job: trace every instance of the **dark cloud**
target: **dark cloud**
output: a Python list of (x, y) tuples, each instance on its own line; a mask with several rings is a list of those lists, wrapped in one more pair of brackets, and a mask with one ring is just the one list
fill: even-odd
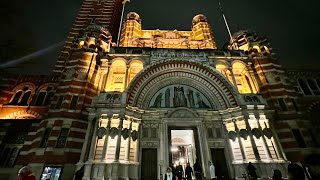
[[(221, 1), (229, 24), (232, 32), (242, 29), (250, 29), (255, 31), (262, 36), (267, 36), (273, 49), (277, 54), (281, 62), (285, 67), (294, 68), (317, 68), (320, 64), (317, 55), (320, 50), (318, 43), (320, 39), (318, 34), (320, 30), (317, 24), (320, 16), (317, 12), (316, 0), (312, 0), (304, 2), (296, 0), (289, 1), (285, 0), (280, 1), (276, 0), (262, 1), (250, 0), (244, 1), (230, 0)], [(15, 1), (9, 1), (1, 8), (4, 9), (1, 19), (4, 25), (1, 37), (1, 49), (7, 49), (5, 53), (9, 54), (10, 59), (15, 59), (45, 48), (66, 39), (82, 1), (78, 0), (67, 0), (43, 1), (37, 0), (27, 1), (17, 0)], [(126, 12), (133, 11), (137, 12), (142, 18), (142, 24), (144, 29), (167, 29), (190, 30), (192, 18), (196, 15), (201, 13), (205, 15), (210, 23), (217, 43), (220, 48), (228, 39), (228, 35), (216, 0), (161, 0), (156, 1), (146, 0), (132, 0), (127, 5)], [(60, 48), (56, 48), (46, 54), (22, 64), (14, 69), (14, 71), (24, 66), (24, 72), (41, 73), (47, 73), (51, 71), (58, 57)]]

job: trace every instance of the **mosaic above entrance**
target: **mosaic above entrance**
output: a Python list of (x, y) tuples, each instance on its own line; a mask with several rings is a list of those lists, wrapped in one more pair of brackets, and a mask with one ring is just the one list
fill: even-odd
[(179, 107), (198, 108), (212, 108), (207, 98), (200, 92), (194, 88), (184, 85), (170, 85), (159, 90), (152, 98), (149, 104), (150, 109), (151, 108), (172, 108)]

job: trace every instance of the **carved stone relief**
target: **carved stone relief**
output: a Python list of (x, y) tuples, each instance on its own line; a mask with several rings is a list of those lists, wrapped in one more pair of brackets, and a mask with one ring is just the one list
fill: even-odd
[(165, 108), (178, 107), (199, 108), (211, 108), (211, 106), (207, 98), (200, 92), (194, 88), (184, 85), (171, 85), (161, 89), (154, 95), (149, 104), (149, 107), (154, 108)]

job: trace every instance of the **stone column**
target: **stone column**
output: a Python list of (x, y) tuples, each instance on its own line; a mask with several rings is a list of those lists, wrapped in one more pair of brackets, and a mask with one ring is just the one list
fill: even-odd
[(112, 117), (111, 115), (108, 115), (108, 119), (107, 128), (106, 126), (107, 131), (105, 136), (103, 150), (102, 149), (102, 154), (101, 161), (105, 161), (104, 162), (107, 160), (106, 155), (108, 143), (110, 130), (111, 123)]
[[(85, 141), (84, 141), (81, 153), (79, 162), (76, 164), (79, 164), (81, 167), (81, 165), (84, 161), (84, 156), (85, 158), (86, 151), (88, 151), (87, 146), (90, 136), (89, 138), (90, 134), (90, 130), (92, 129), (92, 123), (94, 122), (92, 122), (94, 118), (89, 118), (89, 120), (87, 128), (85, 137)], [(90, 151), (90, 148), (89, 149)]]
[(256, 160), (261, 160), (256, 144), (254, 140), (250, 125), (249, 124), (248, 119), (245, 119), (246, 126), (249, 133), (249, 136), (252, 147), (255, 157)]
[(94, 125), (93, 123), (94, 129), (92, 136), (93, 134), (92, 138), (91, 143), (89, 154), (89, 156), (87, 162), (84, 164), (86, 164), (84, 174), (83, 180), (90, 180), (92, 166), (92, 162), (94, 157), (96, 145), (97, 139), (97, 131), (100, 121), (101, 120), (96, 120), (96, 122)]
[(265, 148), (267, 152), (266, 151), (267, 159), (270, 160), (272, 159), (270, 151), (264, 135), (263, 134), (262, 128), (260, 124), (259, 119), (257, 119), (258, 127), (262, 135), (261, 137), (262, 139), (263, 145)]
[(103, 88), (103, 92), (106, 88), (107, 82), (109, 77), (110, 71), (110, 66), (112, 66), (108, 63), (106, 70), (106, 76), (107, 77), (103, 78), (102, 87), (100, 88)]
[[(139, 151), (140, 153), (139, 144), (140, 138), (139, 135), (137, 140), (136, 138), (136, 147), (135, 158), (135, 162), (139, 162)], [(140, 126), (141, 126), (140, 122), (137, 123), (139, 124), (137, 129), (138, 133), (140, 130)]]
[(97, 120), (94, 126), (95, 126), (94, 129), (94, 130), (91, 143), (90, 151), (88, 161), (93, 161), (94, 156), (95, 152), (96, 145), (97, 139), (97, 131), (100, 121), (101, 120)]
[(131, 137), (132, 123), (132, 119), (130, 119), (129, 132), (129, 136), (126, 141), (127, 141), (127, 146), (125, 158), (125, 161), (129, 162), (130, 156), (130, 145), (131, 139), (130, 141)]
[(236, 123), (236, 119), (231, 120), (233, 121), (236, 133), (237, 133), (237, 137), (238, 139), (241, 152), (243, 159), (243, 161), (246, 161), (247, 157), (246, 159), (246, 156), (243, 145), (241, 139), (241, 138), (239, 134), (239, 130)]
[(123, 115), (120, 115), (120, 120), (118, 128), (117, 142), (116, 145), (115, 157), (114, 161), (117, 162), (119, 161), (120, 150), (121, 146), (121, 135), (123, 123), (124, 117)]
[(272, 120), (272, 115), (270, 115), (272, 114), (268, 115), (269, 123), (269, 127), (271, 131), (273, 136), (273, 140), (277, 155), (280, 161), (281, 160), (285, 160), (287, 159), (284, 153), (284, 151), (281, 145), (278, 137), (276, 131), (275, 133), (274, 128), (270, 128), (274, 125), (269, 122), (275, 122), (273, 118)]
[(233, 67), (229, 67), (229, 70), (231, 74), (233, 83), (236, 89), (238, 90), (237, 83), (236, 82), (232, 68)]
[(256, 75), (252, 67), (252, 63), (250, 62), (248, 62), (248, 67), (247, 65), (249, 75), (250, 75), (252, 79), (255, 79), (254, 83), (253, 81), (256, 91), (259, 91), (259, 87), (262, 86), (262, 83), (259, 77), (257, 76), (259, 75)]
[(125, 89), (129, 83), (128, 76), (129, 78), (128, 73), (129, 66), (127, 63), (126, 68), (125, 80), (124, 89)]

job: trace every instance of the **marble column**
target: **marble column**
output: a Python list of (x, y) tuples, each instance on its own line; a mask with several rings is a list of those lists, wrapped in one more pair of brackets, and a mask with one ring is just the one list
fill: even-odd
[(249, 136), (252, 147), (255, 157), (256, 160), (261, 160), (258, 149), (257, 148), (255, 141), (253, 137), (253, 136), (250, 125), (249, 124), (248, 119), (245, 119), (246, 126), (249, 133)]
[(125, 76), (125, 80), (124, 89), (126, 88), (129, 83), (128, 76), (129, 78), (128, 74), (129, 66), (127, 63), (126, 67), (126, 71), (125, 74), (126, 72)]
[(86, 151), (91, 150), (89, 149), (91, 148), (87, 149), (87, 145), (89, 141), (90, 138), (93, 138), (88, 136), (90, 136), (90, 131), (92, 128), (92, 126), (94, 118), (90, 118), (88, 122), (88, 124), (85, 137), (85, 141), (84, 141), (81, 153), (79, 162), (78, 163), (78, 164), (82, 164), (84, 161), (85, 156), (86, 152)]
[(234, 119), (231, 121), (233, 121), (236, 133), (237, 133), (237, 137), (238, 139), (241, 152), (243, 160), (244, 161), (246, 161), (247, 160), (243, 145), (243, 142), (242, 144), (241, 138), (239, 134), (239, 130), (237, 125), (236, 122), (238, 120)]
[(130, 159), (129, 161), (130, 157), (130, 147), (131, 143), (130, 145), (131, 139), (130, 141), (131, 137), (132, 123), (132, 119), (130, 119), (129, 132), (129, 137), (126, 139), (127, 143), (127, 147), (126, 151), (125, 160), (126, 161), (129, 163)]
[(97, 131), (99, 124), (101, 120), (99, 120), (101, 119), (97, 120), (94, 128), (94, 132), (92, 138), (90, 150), (88, 161), (93, 161), (94, 156), (95, 152), (96, 145), (97, 139), (98, 138), (97, 135)]
[(260, 131), (262, 135), (261, 137), (262, 139), (263, 145), (266, 151), (267, 158), (268, 160), (272, 160), (272, 159), (269, 147), (268, 146), (267, 142), (264, 135), (263, 134), (262, 128), (260, 123), (258, 119), (257, 118), (258, 128)]
[[(135, 162), (139, 162), (139, 151), (140, 153), (139, 144), (140, 138), (139, 135), (137, 139), (136, 138), (136, 143), (135, 158)], [(139, 126), (138, 124), (137, 130), (138, 134), (140, 132), (139, 129), (140, 131), (140, 126), (141, 126), (140, 122), (138, 122)]]
[(118, 132), (116, 146), (115, 157), (114, 161), (117, 162), (119, 161), (120, 150), (121, 146), (121, 135), (123, 124), (124, 117), (122, 114), (120, 117), (120, 120), (118, 128)]
[(106, 155), (108, 143), (110, 130), (111, 123), (112, 117), (111, 115), (108, 115), (108, 121), (106, 129), (107, 129), (106, 134), (104, 137), (105, 139), (104, 138), (104, 143), (102, 153), (101, 161), (105, 161), (104, 162), (107, 160)]
[(235, 88), (238, 90), (237, 84), (235, 79), (232, 67), (229, 67), (229, 70), (231, 74), (233, 83)]

